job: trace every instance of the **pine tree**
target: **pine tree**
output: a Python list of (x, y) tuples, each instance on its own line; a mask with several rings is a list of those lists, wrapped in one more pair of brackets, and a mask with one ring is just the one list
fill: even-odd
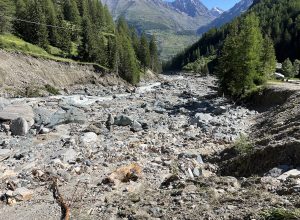
[(283, 73), (288, 79), (294, 77), (295, 75), (295, 70), (293, 65), (290, 59), (289, 58), (285, 60), (282, 65), (282, 69)]
[(120, 76), (129, 82), (133, 84), (137, 84), (139, 82), (140, 78), (140, 74), (137, 60), (135, 52), (131, 42), (131, 38), (130, 33), (128, 26), (126, 22), (122, 17), (118, 22), (117, 28), (116, 41), (117, 48), (116, 65), (117, 72), (118, 72)]
[[(16, 12), (15, 17), (21, 20), (22, 20), (26, 19), (28, 10), (27, 5), (24, 0), (16, 0)], [(20, 36), (24, 38), (25, 35), (26, 37), (26, 33), (28, 29), (28, 24), (18, 20), (15, 20), (14, 23), (14, 28), (16, 33)]]
[(80, 15), (77, 4), (75, 0), (65, 0), (64, 2), (63, 9), (64, 19), (73, 23), (77, 25), (79, 25), (81, 20)]
[(146, 68), (150, 66), (150, 54), (149, 47), (146, 35), (143, 33), (141, 37), (140, 43), (139, 54), (138, 56), (142, 66), (143, 66), (144, 70), (144, 72), (146, 72)]
[(119, 35), (118, 33), (118, 40), (120, 43), (120, 48), (118, 48), (119, 58), (119, 73), (124, 79), (133, 84), (135, 84), (139, 82), (140, 78), (139, 70), (137, 61), (134, 50), (131, 44), (131, 42), (128, 36), (124, 35), (124, 33), (120, 33)]
[(10, 32), (12, 29), (11, 30), (12, 25), (12, 21), (10, 17), (12, 17), (14, 14), (15, 10), (15, 6), (13, 2), (14, 1), (8, 0), (1, 0), (0, 3), (0, 33), (6, 32)]
[(103, 9), (104, 16), (104, 20), (106, 25), (106, 31), (110, 32), (114, 32), (114, 28), (115, 28), (114, 22), (112, 17), (106, 4)]
[(54, 46), (58, 46), (59, 44), (59, 37), (58, 30), (56, 26), (58, 26), (58, 23), (57, 14), (52, 0), (43, 0), (45, 1), (41, 1), (45, 4), (42, 6), (45, 12), (45, 19), (48, 26), (48, 39), (50, 44)]
[(264, 40), (262, 48), (262, 61), (261, 74), (262, 72), (261, 78), (269, 77), (270, 76), (275, 72), (276, 68), (276, 58), (275, 51), (274, 47), (273, 42), (270, 37), (266, 37)]
[(136, 55), (139, 56), (140, 40), (138, 36), (137, 31), (135, 29), (131, 29), (131, 39), (134, 50)]
[(82, 60), (91, 62), (97, 60), (97, 44), (95, 34), (94, 35), (92, 24), (88, 16), (86, 16), (83, 18), (82, 25), (82, 35), (81, 44), (79, 48), (79, 55)]
[(221, 57), (219, 61), (220, 85), (222, 90), (232, 96), (238, 98), (242, 97), (247, 91), (252, 89), (256, 84), (261, 83), (262, 79), (265, 77), (262, 71), (262, 65), (265, 68), (262, 61), (263, 53), (262, 49), (263, 41), (258, 19), (254, 14), (252, 14), (244, 18), (239, 26), (235, 24), (232, 28), (231, 32), (225, 41)]
[(26, 33), (26, 36), (24, 36), (25, 40), (38, 45), (46, 49), (49, 43), (48, 40), (48, 32), (46, 24), (46, 19), (44, 10), (39, 0), (30, 0), (28, 6), (27, 10), (28, 8), (26, 19), (30, 21), (35, 22), (33, 25), (33, 23), (28, 25)]
[(154, 34), (151, 38), (149, 45), (150, 57), (150, 67), (153, 71), (158, 72), (159, 72), (160, 67), (158, 55), (158, 51), (156, 43), (156, 38), (155, 40)]
[(300, 72), (300, 60), (296, 59), (294, 62), (294, 66), (293, 64), (295, 72), (295, 76), (299, 76)]

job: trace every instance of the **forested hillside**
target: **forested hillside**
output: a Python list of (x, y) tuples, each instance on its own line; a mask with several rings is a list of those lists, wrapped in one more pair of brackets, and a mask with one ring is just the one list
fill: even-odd
[[(144, 35), (139, 37), (133, 29), (129, 28), (125, 20), (121, 19), (115, 24), (107, 7), (102, 5), (101, 1), (95, 0), (46, 0), (42, 1), (38, 0), (2, 0), (0, 3), (0, 32), (6, 36), (8, 32), (31, 44), (25, 44), (25, 51), (33, 44), (43, 49), (50, 54), (73, 59), (78, 61), (95, 63), (118, 73), (125, 79), (134, 84), (139, 82), (141, 73), (150, 68), (156, 72), (159, 72), (159, 63), (155, 38), (149, 39)], [(9, 42), (13, 37), (6, 41), (0, 41), (0, 47), (8, 49), (13, 48), (16, 44)]]
[(261, 0), (259, 1), (255, 1), (254, 4), (247, 13), (230, 24), (225, 25), (218, 29), (212, 29), (201, 37), (202, 38), (196, 43), (179, 54), (166, 64), (165, 68), (175, 70), (181, 69), (188, 64), (194, 62), (202, 56), (208, 57), (212, 57), (213, 61), (220, 54), (220, 50), (222, 47), (232, 25), (237, 25), (245, 17), (249, 16), (250, 13), (254, 13), (259, 19), (260, 27), (263, 35), (271, 38), (275, 48), (277, 60), (281, 62), (288, 58), (294, 60), (300, 57), (300, 0)]

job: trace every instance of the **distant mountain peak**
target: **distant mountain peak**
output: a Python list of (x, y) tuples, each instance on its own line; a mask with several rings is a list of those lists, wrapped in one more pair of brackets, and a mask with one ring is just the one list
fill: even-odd
[(213, 16), (218, 17), (225, 12), (224, 10), (218, 7), (215, 7), (210, 10), (210, 11)]
[(179, 11), (185, 13), (189, 16), (192, 17), (205, 16), (210, 15), (209, 9), (199, 0), (175, 0), (174, 2), (168, 3), (172, 6)]

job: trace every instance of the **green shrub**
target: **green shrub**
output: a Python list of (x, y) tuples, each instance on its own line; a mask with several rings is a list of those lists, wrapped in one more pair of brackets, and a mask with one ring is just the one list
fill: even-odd
[(253, 148), (253, 144), (249, 139), (248, 137), (242, 134), (241, 134), (239, 138), (237, 139), (233, 145), (233, 148), (240, 154), (247, 154), (252, 152)]
[(262, 212), (262, 217), (266, 220), (293, 220), (300, 219), (300, 211), (299, 209), (291, 210), (281, 209), (283, 208), (279, 209), (275, 209), (267, 211), (263, 213)]
[(45, 90), (50, 93), (54, 95), (60, 95), (60, 94), (59, 90), (48, 84), (45, 85)]

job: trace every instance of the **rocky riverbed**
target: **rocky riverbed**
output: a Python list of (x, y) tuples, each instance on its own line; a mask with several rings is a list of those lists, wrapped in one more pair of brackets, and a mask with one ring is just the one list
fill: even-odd
[(294, 194), (279, 194), (277, 190), (288, 187), (286, 181), (290, 175), (283, 177), (279, 175), (292, 168), (267, 174), (262, 177), (236, 178), (232, 176), (222, 176), (218, 175), (219, 167), (214, 158), (230, 146), (242, 134), (246, 137), (259, 114), (230, 102), (225, 98), (219, 97), (216, 92), (216, 79), (211, 77), (178, 76), (161, 76), (159, 80), (146, 83), (137, 88), (129, 88), (125, 85), (103, 87), (95, 85), (79, 86), (72, 88), (66, 95), (33, 98), (1, 99), (0, 168), (0, 211), (2, 219), (60, 219), (62, 211), (52, 191), (59, 190), (61, 197), (71, 212), (71, 219), (247, 219), (261, 218), (262, 211), (274, 208), (294, 208), (299, 204)]

